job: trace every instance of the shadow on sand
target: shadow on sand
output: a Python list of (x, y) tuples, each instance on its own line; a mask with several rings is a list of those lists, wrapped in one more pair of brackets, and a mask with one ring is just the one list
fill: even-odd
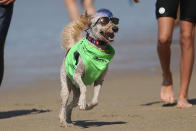
[(172, 104), (166, 104), (162, 101), (154, 101), (156, 102), (151, 102), (144, 104), (140, 105), (143, 106), (151, 106), (155, 104), (162, 104), (163, 107), (169, 107), (176, 106), (176, 102)]
[[(155, 102), (151, 102), (144, 104), (140, 105), (143, 106), (151, 106), (155, 104), (161, 104), (161, 103), (164, 105), (161, 106), (166, 107), (176, 106), (177, 104), (177, 102), (176, 102), (173, 104), (163, 104), (165, 103), (162, 101), (153, 101)], [(194, 99), (190, 99), (188, 100), (190, 104), (191, 103), (192, 105), (196, 105), (196, 98), (192, 98)]]
[(38, 114), (48, 112), (50, 112), (50, 110), (44, 110), (32, 109), (28, 109), (26, 110), (17, 110), (2, 112), (0, 112), (0, 119), (4, 119), (14, 117), (26, 115), (33, 114)]
[(192, 105), (196, 105), (196, 98), (193, 98), (188, 100)]
[(74, 121), (74, 125), (85, 128), (88, 128), (93, 126), (96, 127), (107, 125), (111, 125), (122, 124), (126, 124), (127, 122), (120, 121), (108, 122), (99, 121), (87, 120), (83, 120), (79, 121)]

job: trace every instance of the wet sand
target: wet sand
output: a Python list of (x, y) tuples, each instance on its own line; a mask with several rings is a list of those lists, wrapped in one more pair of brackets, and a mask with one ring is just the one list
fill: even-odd
[[(107, 76), (100, 97), (99, 105), (90, 111), (81, 111), (77, 108), (74, 109), (72, 119), (74, 122), (75, 126), (70, 128), (61, 128), (59, 125), (58, 115), (60, 106), (60, 99), (59, 95), (60, 89), (60, 85), (59, 81), (53, 81), (41, 80), (36, 82), (32, 87), (26, 88), (0, 88), (0, 131), (60, 131), (67, 130), (74, 131), (78, 130), (101, 131), (131, 131), (129, 130), (138, 131), (196, 131), (196, 118), (192, 116), (196, 113), (195, 103), (196, 105), (196, 98), (195, 94), (196, 90), (195, 86), (196, 84), (196, 72), (193, 73), (192, 81), (191, 81), (189, 98), (193, 104), (193, 108), (187, 109), (178, 109), (174, 106), (164, 106), (159, 97), (161, 76), (160, 78), (160, 73), (145, 74), (141, 75), (135, 73), (138, 71), (124, 70), (118, 71), (110, 71)], [(179, 74), (175, 72), (174, 76), (175, 98), (179, 89)], [(92, 88), (88, 87), (88, 98), (91, 96)]]

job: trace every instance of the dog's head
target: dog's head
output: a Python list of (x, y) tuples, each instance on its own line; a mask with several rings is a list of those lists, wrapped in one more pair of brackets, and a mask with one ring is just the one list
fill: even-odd
[(90, 32), (95, 38), (95, 39), (106, 42), (107, 43), (112, 42), (114, 40), (115, 34), (116, 33), (117, 33), (119, 28), (118, 27), (119, 19), (114, 17), (113, 16), (112, 12), (106, 9), (101, 9), (99, 10), (92, 16), (90, 26)]

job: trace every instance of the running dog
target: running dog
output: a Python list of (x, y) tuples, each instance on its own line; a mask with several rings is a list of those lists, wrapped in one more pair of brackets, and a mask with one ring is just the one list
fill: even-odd
[[(114, 34), (118, 32), (118, 27), (119, 19), (114, 17), (113, 16), (112, 12), (106, 9), (99, 9), (94, 15), (90, 16), (86, 13), (82, 15), (76, 20), (67, 25), (64, 29), (62, 34), (63, 40), (63, 48), (67, 51), (64, 59), (62, 65), (60, 74), (61, 78), (61, 93), (62, 105), (59, 116), (61, 126), (66, 127), (72, 126), (71, 115), (73, 108), (78, 105), (81, 110), (90, 110), (98, 104), (98, 98), (101, 87), (104, 80), (104, 77), (107, 71), (108, 65), (115, 53), (114, 49), (112, 47), (109, 43), (114, 40)], [(90, 104), (87, 104), (86, 99), (86, 95), (87, 85), (92, 85), (94, 82), (94, 95)], [(69, 96), (72, 89), (73, 93), (73, 99), (71, 103), (67, 106)], [(82, 38), (82, 35), (85, 30), (87, 32), (86, 37)]]

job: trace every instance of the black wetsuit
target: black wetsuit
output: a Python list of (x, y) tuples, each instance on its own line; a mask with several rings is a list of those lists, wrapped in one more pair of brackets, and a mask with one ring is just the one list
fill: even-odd
[(7, 6), (0, 4), (0, 85), (1, 85), (3, 77), (4, 69), (4, 47), (7, 34), (11, 19), (13, 10), (13, 2), (12, 4), (6, 5)]
[(177, 13), (179, 5), (180, 5), (180, 20), (188, 21), (191, 22), (196, 23), (196, 0), (157, 0), (156, 7), (156, 15), (157, 19), (160, 17), (171, 17), (175, 19), (176, 19), (177, 15)]

